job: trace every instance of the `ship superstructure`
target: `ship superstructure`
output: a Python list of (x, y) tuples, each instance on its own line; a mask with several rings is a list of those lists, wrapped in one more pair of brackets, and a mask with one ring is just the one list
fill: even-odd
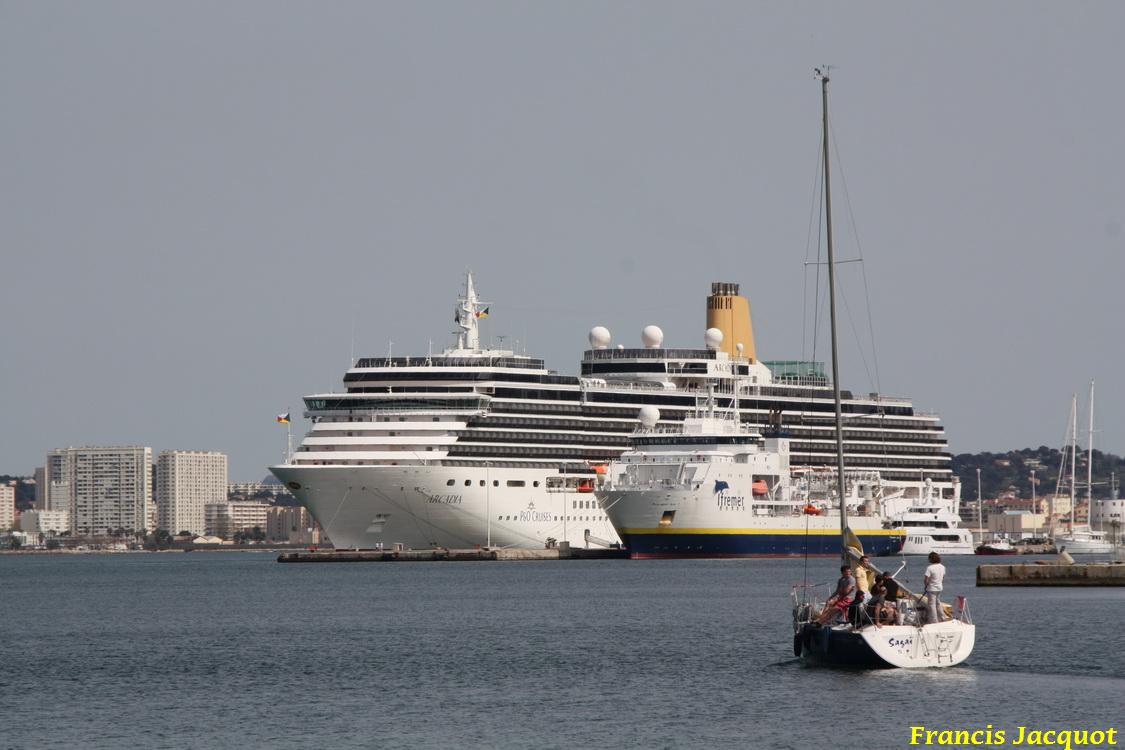
[[(679, 424), (696, 409), (700, 393), (710, 390), (718, 410), (737, 410), (749, 430), (783, 432), (789, 437), (791, 468), (815, 470), (831, 466), (834, 458), (832, 390), (817, 362), (763, 363), (756, 359), (748, 305), (735, 284), (716, 283), (707, 302), (707, 322), (723, 335), (706, 337), (702, 348), (666, 348), (659, 327), (645, 327), (639, 348), (613, 347), (611, 333), (600, 325), (591, 331), (578, 376), (557, 374), (536, 357), (480, 346), (479, 322), (487, 313), (470, 274), (455, 310), (457, 345), (437, 355), (359, 358), (344, 376), (345, 392), (313, 394), (305, 397), (305, 415), (313, 424), (301, 444), (284, 464), (270, 468), (310, 510), (338, 548), (374, 548), (402, 544), (409, 547), (539, 546), (561, 540), (582, 545), (588, 538), (617, 542), (617, 534), (592, 493), (596, 465), (618, 457), (627, 449), (642, 406), (657, 407), (665, 426)], [(936, 415), (916, 413), (909, 400), (845, 394), (845, 437), (849, 468), (872, 470), (918, 497), (927, 478), (943, 497), (957, 494), (943, 429)]]

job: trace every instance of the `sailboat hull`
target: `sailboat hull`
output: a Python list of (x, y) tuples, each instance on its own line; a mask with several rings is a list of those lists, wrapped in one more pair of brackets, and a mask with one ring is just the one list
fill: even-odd
[(877, 628), (872, 625), (860, 629), (824, 627), (814, 623), (804, 623), (795, 637), (795, 650), (800, 649), (800, 656), (809, 663), (857, 668), (929, 668), (955, 666), (968, 658), (975, 644), (975, 625), (957, 620), (952, 620), (920, 627), (908, 625), (890, 625)]
[(894, 666), (880, 658), (872, 649), (860, 632), (849, 629), (837, 629), (807, 622), (795, 636), (794, 649), (805, 662), (816, 665), (862, 669), (873, 669), (890, 668)]

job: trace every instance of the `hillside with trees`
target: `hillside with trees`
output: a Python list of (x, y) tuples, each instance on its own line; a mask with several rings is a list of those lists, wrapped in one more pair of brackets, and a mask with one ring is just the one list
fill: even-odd
[[(1018, 497), (1031, 498), (1031, 473), (1035, 471), (1036, 495), (1054, 494), (1059, 475), (1062, 452), (1057, 449), (1042, 446), (999, 453), (988, 452), (955, 455), (952, 460), (953, 471), (962, 481), (961, 497), (965, 499), (975, 499), (977, 495), (976, 469), (980, 468), (983, 497), (994, 498), (1008, 492), (1015, 492)], [(1095, 450), (1093, 454), (1093, 493), (1095, 498), (1107, 498), (1111, 496), (1110, 482), (1113, 474), (1119, 488), (1125, 473), (1125, 458)], [(1084, 498), (1087, 470), (1087, 454), (1079, 447), (1076, 464), (1078, 495)], [(1062, 469), (1066, 484), (1059, 490), (1064, 493), (1069, 492), (1070, 459)]]

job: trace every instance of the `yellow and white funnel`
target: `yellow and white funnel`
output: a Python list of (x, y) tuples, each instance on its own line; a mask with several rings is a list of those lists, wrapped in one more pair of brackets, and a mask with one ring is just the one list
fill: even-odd
[(735, 357), (744, 357), (752, 363), (756, 361), (756, 354), (749, 302), (745, 297), (739, 295), (739, 284), (730, 282), (713, 282), (711, 293), (707, 300), (707, 327), (719, 329), (723, 335), (719, 349)]

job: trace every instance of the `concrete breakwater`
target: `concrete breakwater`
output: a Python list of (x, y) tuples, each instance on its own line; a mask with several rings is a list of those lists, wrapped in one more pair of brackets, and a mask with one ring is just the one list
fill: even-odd
[(539, 549), (443, 549), (409, 550), (309, 551), (283, 553), (277, 557), (279, 563), (311, 563), (435, 561), (548, 560), (593, 559), (628, 559), (628, 551), (620, 549), (592, 549), (559, 547)]
[(1047, 563), (1043, 564), (978, 565), (976, 582), (978, 586), (1125, 586), (1125, 563)]

